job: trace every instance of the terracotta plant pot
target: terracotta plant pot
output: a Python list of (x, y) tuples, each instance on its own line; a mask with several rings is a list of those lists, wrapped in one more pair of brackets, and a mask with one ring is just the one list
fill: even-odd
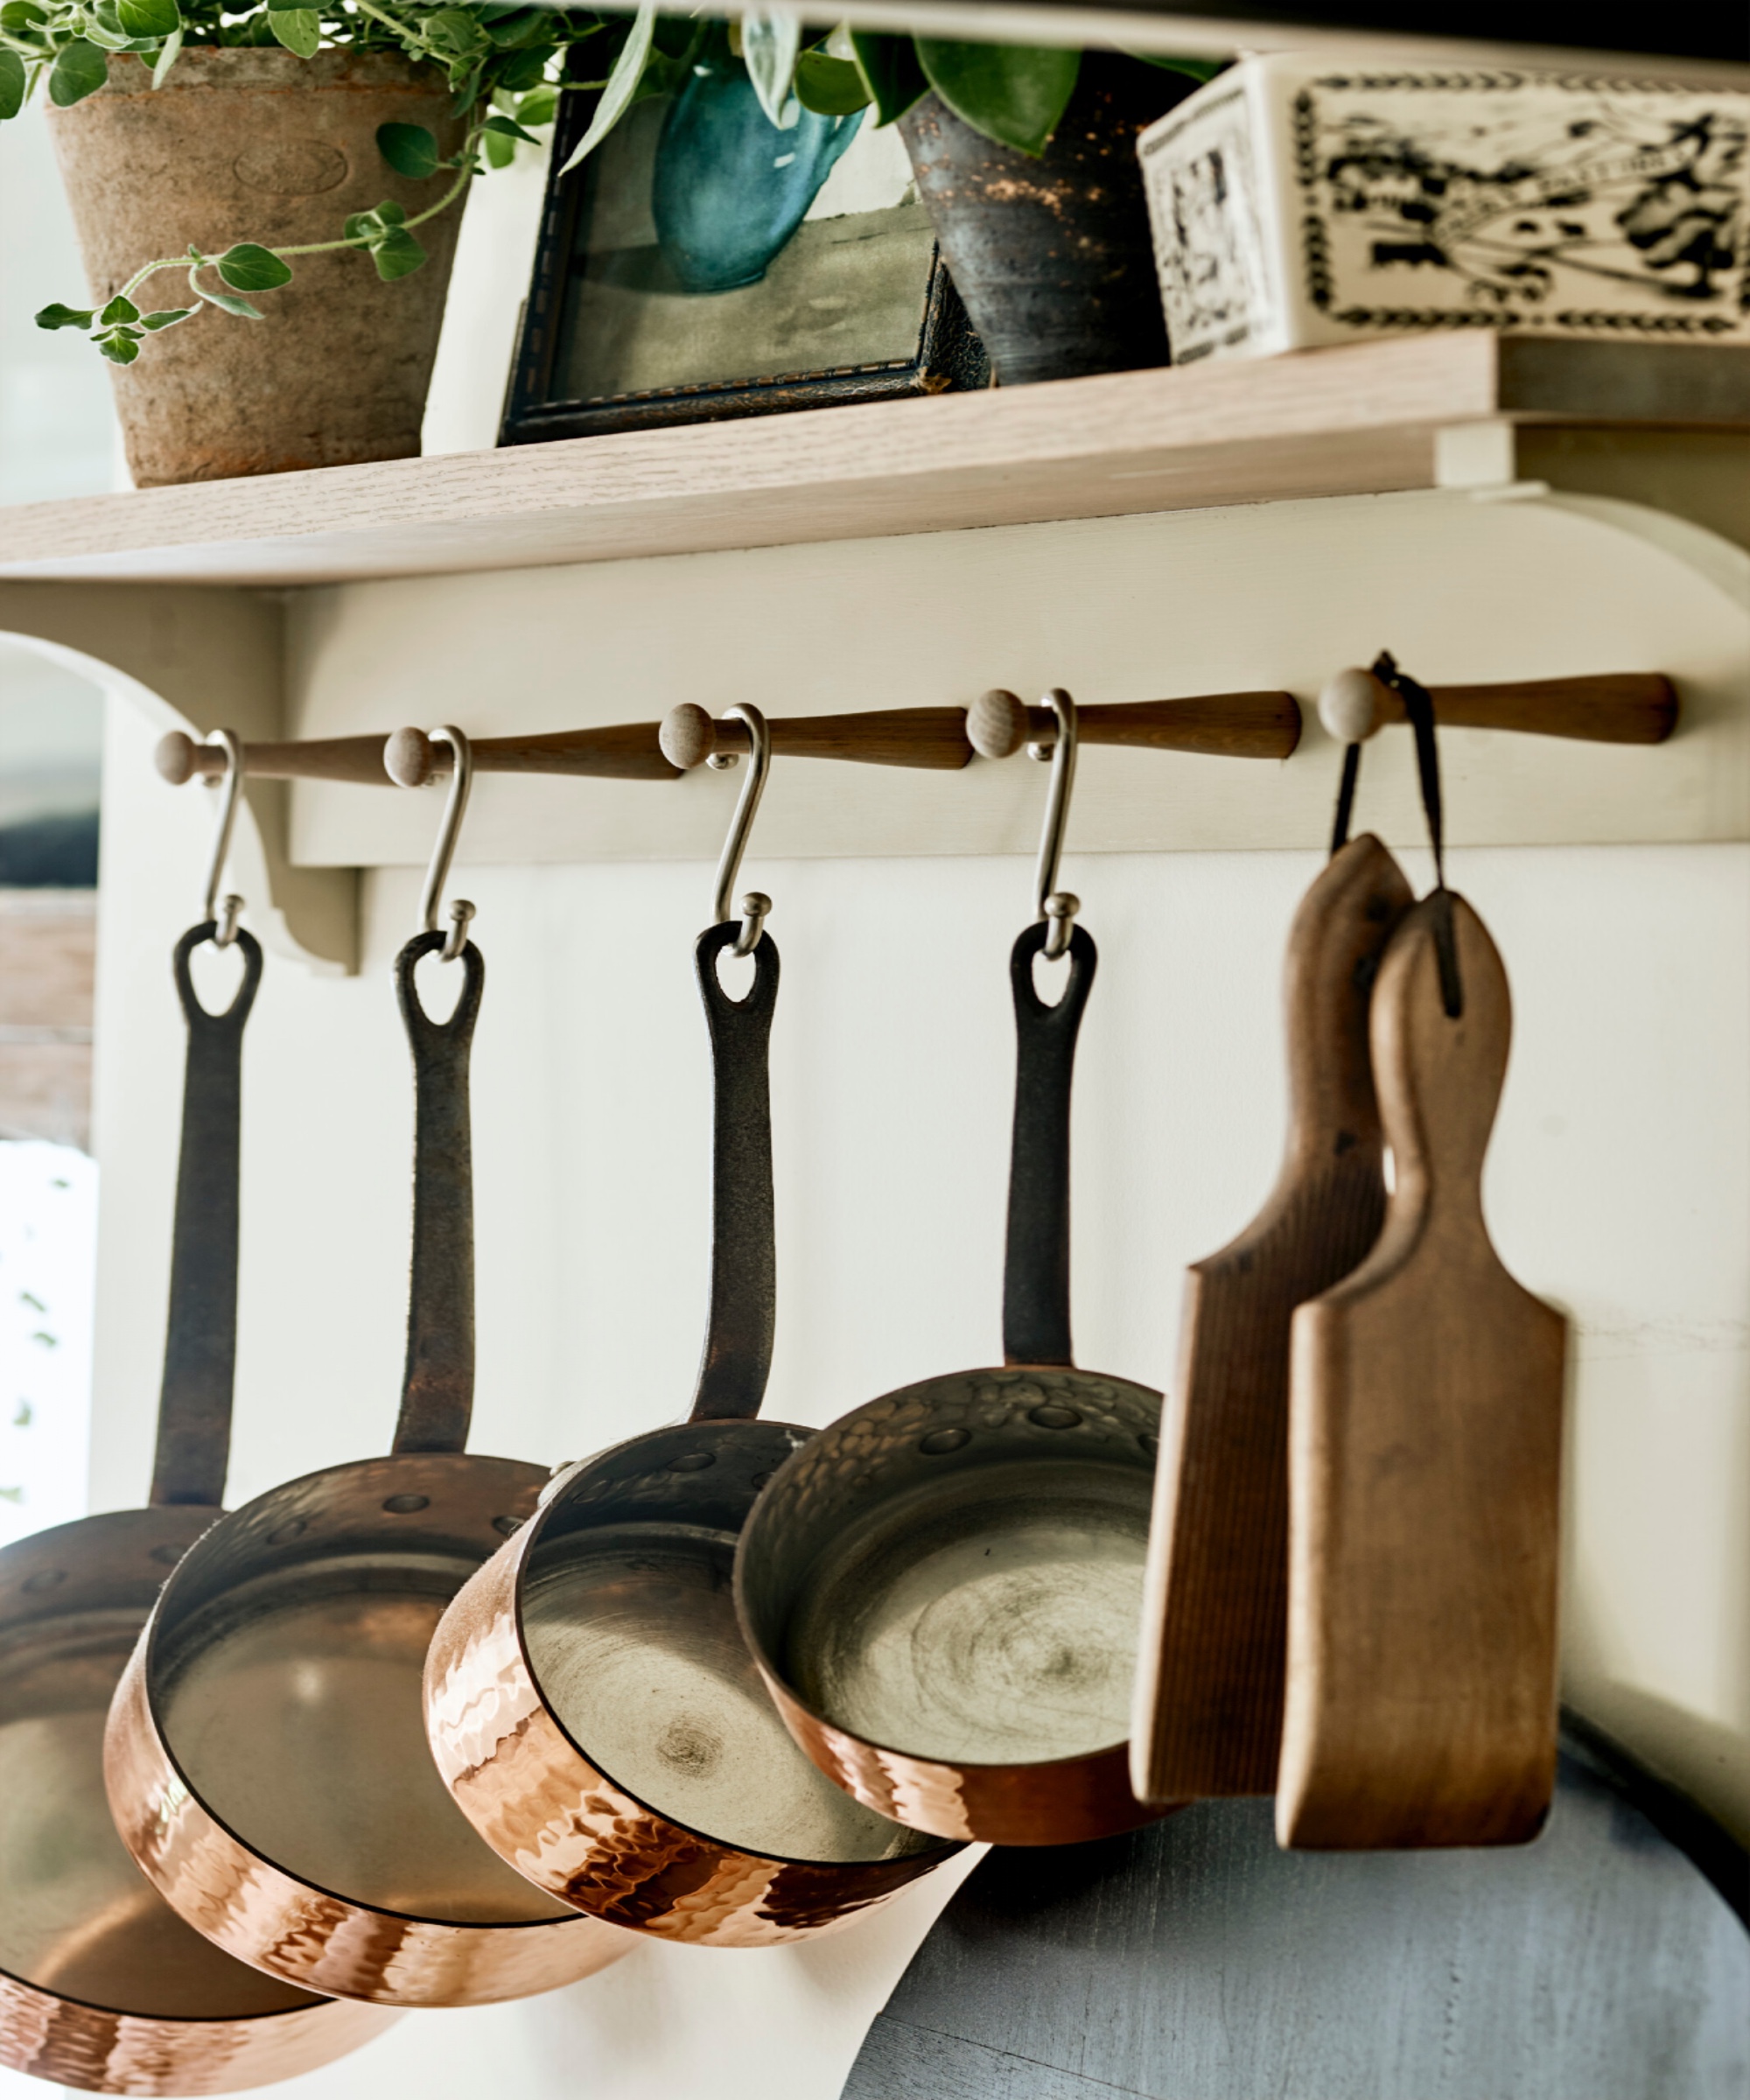
[[(447, 171), (424, 183), (396, 176), (376, 150), (376, 127), (389, 121), (424, 125), (448, 155), (463, 137), (442, 72), (390, 52), (323, 50), (306, 61), (283, 49), (195, 47), (185, 51), (158, 91), (137, 59), (111, 56), (107, 86), (69, 108), (51, 111), (51, 133), (75, 220), (92, 298), (101, 305), (146, 261), (197, 248), (211, 256), (242, 240), (278, 248), (339, 237), (346, 216), (394, 199), (411, 217), (440, 197)], [(410, 276), (384, 284), (362, 249), (292, 258), (292, 283), (252, 298), (265, 318), (254, 321), (211, 309), (144, 342), (137, 362), (112, 374), (130, 472), (142, 486), (416, 456), (465, 195), (416, 232), (430, 261)], [(142, 288), (143, 312), (190, 303), (186, 276), (167, 271)]]
[(1167, 364), (1170, 360), (1136, 141), (1142, 130), (1194, 90), (1196, 83), (1184, 75), (1115, 54), (1085, 53), (1077, 86), (1053, 140), (1039, 159), (991, 142), (928, 94), (900, 121), (921, 197), (934, 220), (940, 248), (1002, 385)]

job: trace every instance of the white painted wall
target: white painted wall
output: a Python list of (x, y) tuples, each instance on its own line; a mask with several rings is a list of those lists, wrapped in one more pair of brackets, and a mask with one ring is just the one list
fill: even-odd
[[(1508, 1264), (1581, 1323), (1571, 1444), (1567, 1614), (1570, 1696), (1750, 1834), (1750, 847), (1460, 850), (1451, 872), (1496, 934), (1516, 996), (1516, 1044), (1488, 1178), (1491, 1221)], [(708, 871), (695, 864), (466, 868), (490, 975), (475, 1056), (481, 1350), (477, 1448), (558, 1460), (682, 1412), (696, 1362), (706, 1278), (708, 1070), (689, 949), (707, 914)], [(810, 1424), (927, 1370), (988, 1360), (995, 1351), (1009, 1078), (1006, 948), (1031, 908), (1025, 859), (760, 861), (746, 876), (773, 894), (785, 975), (774, 1041), (781, 1318), (769, 1411)], [(1076, 1116), (1076, 1324), (1082, 1361), (1161, 1383), (1172, 1365), (1180, 1270), (1247, 1219), (1270, 1181), (1283, 1122), (1276, 983), (1286, 924), (1319, 857), (1301, 852), (1071, 857), (1066, 872), (1103, 958), (1084, 1034)], [(317, 980), (271, 957), (247, 1054), (242, 1343), (233, 1496), (381, 1447), (394, 1415), (402, 1343), (410, 1102), (387, 962), (411, 926), (417, 878), (392, 869), (367, 878), (365, 969), (354, 981)], [(832, 2100), (866, 2026), (947, 1889), (944, 1881), (886, 1917), (807, 1950), (745, 1955), (646, 1945), (604, 1977), (525, 2006), (410, 2017), (357, 2058), (302, 2082), (326, 2100), (412, 2088), (450, 2100), (514, 2080), (536, 2100)], [(166, 958), (197, 898), (207, 813), (152, 774), (150, 727), (118, 706), (108, 746), (97, 1115), (104, 1189), (93, 1506), (135, 1502), (145, 1480), (165, 1286), (181, 1040)]]

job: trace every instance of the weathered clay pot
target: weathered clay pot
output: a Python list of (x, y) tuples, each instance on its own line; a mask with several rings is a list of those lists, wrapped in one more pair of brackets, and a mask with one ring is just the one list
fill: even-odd
[(1144, 128), (1192, 92), (1198, 83), (1183, 75), (1115, 54), (1086, 52), (1077, 86), (1054, 138), (1040, 159), (991, 142), (928, 94), (899, 121), (923, 201), (931, 214), (941, 251), (1002, 385), (1167, 364), (1170, 360), (1136, 141)]
[[(390, 52), (323, 50), (306, 61), (281, 48), (187, 48), (157, 92), (137, 59), (112, 55), (107, 86), (69, 108), (51, 111), (51, 130), (78, 229), (92, 300), (104, 303), (144, 262), (196, 247), (211, 256), (242, 240), (275, 247), (338, 238), (346, 215), (394, 199), (412, 216), (442, 195), (447, 171), (424, 183), (397, 177), (377, 151), (375, 129), (388, 121), (424, 125), (448, 155), (463, 136), (442, 72)], [(293, 282), (251, 298), (265, 318), (255, 322), (212, 309), (144, 341), (137, 362), (112, 374), (130, 471), (139, 486), (416, 456), (465, 195), (416, 234), (430, 259), (415, 274), (386, 284), (364, 250), (292, 258)], [(141, 289), (142, 311), (189, 304), (186, 276), (164, 271)]]

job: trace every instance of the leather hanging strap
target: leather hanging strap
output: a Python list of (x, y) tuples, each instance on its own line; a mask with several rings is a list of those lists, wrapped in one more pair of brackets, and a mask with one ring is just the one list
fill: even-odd
[(211, 920), (189, 929), (177, 943), (173, 959), (175, 983), (188, 1030), (172, 1246), (168, 1323), (150, 1496), (152, 1506), (220, 1507), (228, 1468), (235, 1356), (238, 1255), (242, 1037), (262, 974), (262, 952), (251, 934), (238, 928), (232, 942), (244, 961), (242, 984), (228, 1009), (215, 1015), (202, 1007), (192, 987), (189, 957), (218, 930)]
[(1465, 1008), (1452, 912), (1452, 900), (1445, 880), (1443, 810), (1433, 701), (1426, 688), (1401, 670), (1389, 652), (1382, 652), (1371, 668), (1374, 675), (1400, 696), (1414, 733), (1420, 792), (1429, 833), (1436, 878), (1432, 919), (1444, 1012), (1451, 1020), (1460, 1018)]
[(768, 932), (750, 951), (756, 975), (751, 990), (738, 1001), (727, 995), (718, 976), (718, 958), (741, 936), (740, 921), (730, 920), (705, 930), (695, 944), (696, 964), (710, 1037), (713, 1063), (712, 1245), (709, 1321), (690, 1419), (750, 1419), (758, 1415), (769, 1376), (774, 1338), (776, 1277), (769, 1083), (769, 1035), (780, 978), (780, 955)]
[(1012, 947), (1010, 967), (1017, 1031), (1017, 1071), (1004, 1285), (1003, 1342), (1005, 1363), (1072, 1365), (1069, 1291), (1070, 1108), (1074, 1061), (1079, 1029), (1098, 961), (1092, 937), (1078, 925), (1070, 933), (1066, 989), (1054, 1006), (1041, 1001), (1033, 984), (1033, 962), (1050, 931), (1042, 920), (1026, 928)]
[(401, 1407), (393, 1452), (460, 1452), (466, 1446), (472, 1412), (475, 1350), (472, 1196), (469, 1082), (470, 1052), (484, 984), (485, 961), (472, 942), (465, 943), (458, 958), (466, 976), (456, 1007), (447, 1021), (435, 1022), (419, 1003), (414, 968), (423, 956), (442, 950), (449, 934), (441, 929), (418, 934), (401, 949), (394, 966), (396, 993), (412, 1055), (416, 1102), (413, 1239), (406, 1358)]

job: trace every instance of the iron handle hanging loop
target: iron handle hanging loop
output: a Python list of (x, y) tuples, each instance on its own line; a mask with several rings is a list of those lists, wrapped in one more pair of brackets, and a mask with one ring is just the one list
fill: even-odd
[[(422, 930), (428, 933), (439, 932), (442, 896), (451, 869), (471, 792), (472, 774), (472, 752), (467, 736), (453, 725), (442, 725), (429, 732), (430, 741), (448, 745), (454, 754), (447, 799), (423, 888), (420, 907)], [(469, 925), (478, 908), (470, 900), (457, 899), (450, 905), (450, 925), (440, 955), (445, 963), (458, 959), (466, 947)]]
[[(737, 914), (733, 894), (746, 846), (766, 786), (771, 763), (770, 731), (761, 710), (752, 704), (738, 704), (726, 710), (724, 718), (738, 721), (747, 729), (751, 746), (750, 762), (715, 876), (712, 925), (723, 925)], [(760, 942), (764, 920), (773, 909), (771, 899), (761, 892), (749, 892), (739, 900), (742, 925), (732, 951), (739, 957), (750, 955)]]
[(1074, 779), (1079, 736), (1077, 706), (1067, 690), (1054, 689), (1041, 697), (1056, 719), (1057, 732), (1051, 747), (1030, 744), (1029, 755), (1042, 762), (1049, 759), (1051, 772), (1035, 880), (1036, 916), (1048, 924), (1043, 953), (1047, 959), (1060, 959), (1068, 949), (1073, 921), (1081, 906), (1078, 897), (1058, 888), (1059, 872)]
[(202, 741), (223, 752), (225, 768), (217, 784), (220, 796), (219, 813), (203, 894), (200, 920), (214, 922), (213, 944), (222, 949), (233, 944), (244, 900), (234, 893), (220, 894), (245, 770), (243, 746), (234, 732), (221, 728), (210, 732)]

